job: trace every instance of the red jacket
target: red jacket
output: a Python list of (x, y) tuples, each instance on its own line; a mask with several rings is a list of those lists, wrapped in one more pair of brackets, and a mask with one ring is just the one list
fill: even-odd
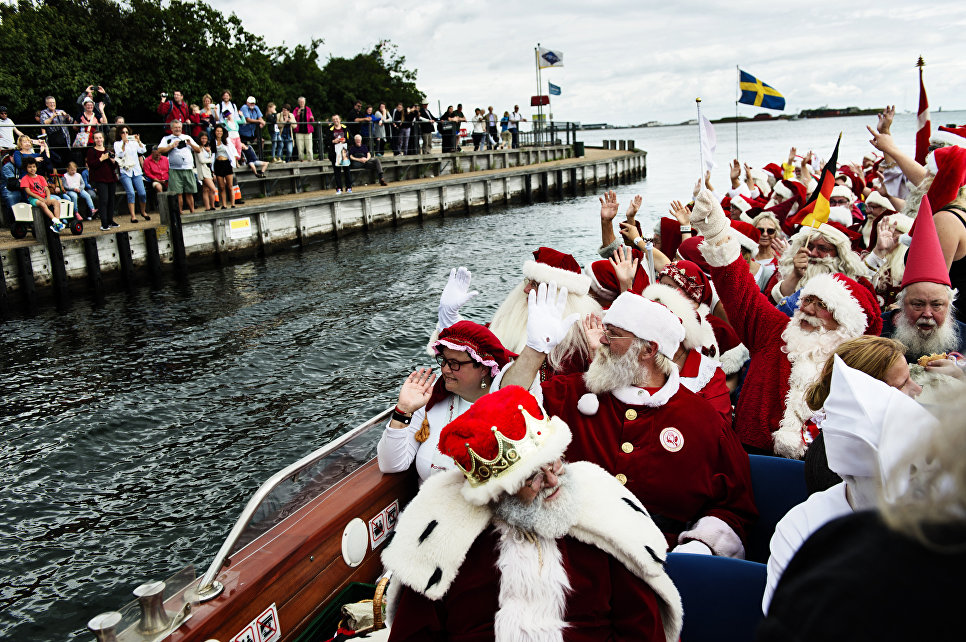
[[(184, 102), (179, 105), (171, 98), (160, 103), (157, 109), (157, 113), (163, 117), (165, 123), (169, 123), (174, 120), (178, 120), (183, 123), (187, 123), (191, 122), (188, 105)], [(170, 134), (170, 126), (165, 130)]]

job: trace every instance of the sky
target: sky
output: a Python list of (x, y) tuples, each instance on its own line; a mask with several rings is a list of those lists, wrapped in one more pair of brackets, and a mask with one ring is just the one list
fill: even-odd
[[(465, 111), (492, 105), (501, 113), (518, 103), (526, 116), (531, 95), (537, 93), (534, 49), (538, 44), (563, 53), (564, 67), (543, 70), (543, 92), (548, 81), (560, 86), (563, 94), (552, 98), (553, 119), (631, 125), (653, 121), (673, 123), (695, 118), (695, 97), (701, 97), (704, 114), (716, 118), (735, 114), (737, 66), (776, 88), (786, 97), (785, 114), (822, 106), (876, 108), (895, 103), (899, 112), (918, 109), (917, 57), (926, 60), (925, 79), (931, 110), (966, 109), (966, 4), (885, 0), (861, 4), (820, 0), (792, 3), (655, 1), (594, 0), (453, 2), (432, 0), (414, 2), (289, 0), (280, 6), (260, 0), (207, 0), (224, 13), (236, 12), (248, 30), (264, 37), (271, 45), (307, 44), (313, 36), (325, 40), (319, 51), (323, 60), (331, 56), (351, 57), (385, 38), (396, 44), (409, 69), (417, 69), (417, 84), (433, 106), (463, 103)], [(738, 114), (750, 117), (765, 110), (741, 105)]]

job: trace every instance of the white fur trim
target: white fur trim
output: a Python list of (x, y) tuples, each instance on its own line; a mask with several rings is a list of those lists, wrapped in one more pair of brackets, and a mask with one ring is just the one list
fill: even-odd
[(559, 288), (565, 287), (569, 293), (581, 296), (588, 294), (590, 286), (590, 279), (586, 275), (554, 267), (531, 260), (524, 262), (523, 272), (525, 277), (543, 283), (555, 282)]
[(630, 292), (623, 292), (613, 303), (603, 316), (603, 323), (615, 326), (631, 333), (643, 340), (656, 343), (660, 353), (672, 360), (686, 333), (681, 319), (665, 306)]
[(494, 628), (495, 640), (499, 642), (516, 642), (522, 640), (529, 642), (561, 642), (565, 626), (566, 597), (571, 587), (557, 542), (540, 537), (532, 541), (526, 538), (517, 530), (499, 522), (495, 525), (500, 537), (497, 567), (500, 571), (499, 608), (494, 618)]
[(835, 197), (847, 198), (851, 204), (855, 199), (855, 194), (850, 188), (845, 185), (835, 185), (832, 190), (830, 194), (830, 198)]
[(642, 388), (631, 386), (617, 389), (611, 392), (618, 400), (628, 405), (652, 407), (660, 407), (667, 403), (673, 395), (677, 393), (680, 387), (680, 378), (677, 367), (674, 366), (671, 374), (662, 388), (652, 395)]
[(733, 240), (737, 240), (740, 246), (745, 249), (752, 252), (757, 252), (759, 247), (758, 243), (748, 236), (733, 227), (729, 232), (729, 234)]
[(781, 196), (787, 200), (792, 199), (794, 195), (791, 189), (781, 181), (777, 181), (773, 188), (773, 194), (777, 194)]
[(754, 219), (752, 218), (744, 212), (742, 212), (739, 216), (739, 220), (740, 220), (749, 224), (754, 225)]
[(588, 393), (583, 395), (582, 395), (578, 401), (577, 408), (580, 413), (586, 416), (592, 416), (596, 415), (599, 409), (599, 399), (594, 393)]
[(782, 427), (772, 433), (773, 445), (774, 452), (781, 457), (800, 460), (804, 458), (807, 449), (801, 434), (801, 429), (789, 429)]
[(930, 143), (943, 147), (946, 146), (951, 146), (966, 147), (966, 138), (955, 134), (936, 129), (937, 130), (930, 135)]
[(801, 291), (801, 298), (811, 295), (816, 296), (825, 303), (835, 320), (854, 338), (863, 334), (867, 326), (867, 320), (863, 308), (851, 294), (848, 287), (842, 282), (836, 279), (830, 274), (820, 274), (811, 278)]
[(720, 355), (720, 360), (721, 366), (726, 375), (736, 374), (750, 358), (750, 353), (745, 345), (742, 343), (727, 351)]
[(936, 163), (934, 152), (930, 152), (927, 156), (926, 161), (926, 168), (928, 173), (935, 177), (939, 172), (937, 161)]
[(516, 448), (520, 458), (518, 462), (509, 467), (507, 471), (476, 487), (471, 486), (468, 479), (462, 489), (461, 494), (466, 501), (478, 505), (484, 505), (494, 500), (504, 493), (513, 494), (522, 487), (526, 480), (541, 467), (563, 456), (572, 437), (569, 427), (558, 417), (553, 417), (546, 420), (538, 420), (539, 426), (534, 425), (529, 430), (539, 430), (544, 434), (518, 443)]
[(736, 239), (729, 238), (726, 242), (720, 245), (713, 245), (706, 240), (697, 247), (711, 267), (723, 267), (728, 265), (741, 258), (740, 249), (740, 245)]
[(715, 373), (720, 366), (719, 362), (702, 354), (700, 356), (700, 363), (698, 373), (695, 377), (680, 377), (680, 384), (694, 393), (699, 393), (708, 384)]
[(853, 224), (853, 216), (851, 210), (848, 208), (840, 206), (831, 206), (828, 220), (832, 222), (838, 223), (847, 227)]
[(438, 339), (439, 333), (441, 331), (438, 324), (431, 335), (428, 343), (426, 347), (426, 352), (429, 356), (434, 357), (436, 356), (436, 352), (434, 349), (434, 345)]
[(731, 205), (735, 207), (742, 213), (744, 213), (751, 209), (752, 205), (746, 200), (739, 195), (736, 196), (731, 199)]
[(655, 283), (647, 287), (643, 292), (644, 297), (664, 305), (681, 320), (685, 331), (683, 346), (688, 349), (707, 347), (714, 343), (714, 335), (710, 325), (701, 317), (689, 298), (676, 288), (660, 283)]
[(590, 280), (589, 289), (600, 297), (608, 300), (612, 300), (620, 294), (601, 285), (595, 274), (591, 264), (584, 265), (583, 272)]
[(887, 197), (883, 196), (877, 191), (872, 191), (866, 199), (866, 204), (878, 205), (889, 211), (894, 212), (896, 211), (895, 207)]
[(700, 518), (691, 529), (680, 533), (678, 540), (680, 544), (690, 540), (697, 540), (708, 546), (716, 556), (744, 559), (744, 548), (739, 537), (731, 527), (719, 518), (707, 515)]

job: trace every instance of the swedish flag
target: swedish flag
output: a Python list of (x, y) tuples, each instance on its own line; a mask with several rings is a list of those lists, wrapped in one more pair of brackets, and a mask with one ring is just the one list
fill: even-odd
[(785, 106), (785, 99), (779, 92), (769, 85), (752, 75), (739, 69), (739, 87), (742, 92), (738, 102), (745, 104), (777, 110), (783, 110)]

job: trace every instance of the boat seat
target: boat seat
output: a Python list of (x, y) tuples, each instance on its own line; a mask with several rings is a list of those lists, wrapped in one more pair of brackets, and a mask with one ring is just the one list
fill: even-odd
[(748, 534), (745, 559), (766, 564), (770, 553), (769, 544), (777, 524), (791, 508), (805, 501), (809, 497), (805, 482), (804, 462), (780, 457), (751, 454), (749, 458), (752, 488), (756, 506), (759, 512), (759, 519)]

